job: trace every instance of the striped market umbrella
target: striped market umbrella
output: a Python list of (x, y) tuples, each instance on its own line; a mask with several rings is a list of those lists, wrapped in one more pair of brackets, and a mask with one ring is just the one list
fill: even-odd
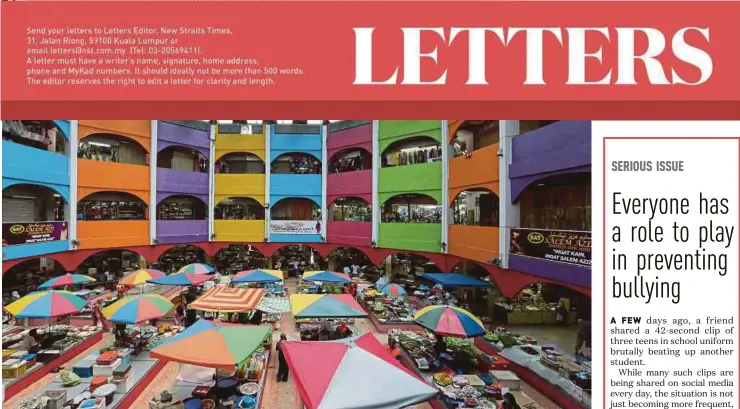
[(162, 344), (151, 350), (151, 357), (183, 363), (206, 367), (230, 370), (250, 356), (258, 348), (262, 346), (271, 332), (271, 328), (266, 326), (243, 325), (223, 323), (216, 323), (201, 319), (178, 335), (167, 340)]
[[(331, 342), (307, 342), (285, 341), (280, 345), (291, 372), (301, 399), (306, 409), (370, 409), (403, 408), (426, 401), (437, 395), (438, 390), (426, 382), (395, 359), (373, 334), (367, 334), (357, 338)], [(374, 382), (378, 386), (374, 388), (367, 388)]]
[(363, 309), (352, 295), (348, 294), (291, 294), (290, 299), (291, 309), (292, 313), (296, 319), (313, 318), (358, 318), (367, 317), (368, 313)]
[(6, 311), (18, 318), (22, 319), (29, 318), (49, 318), (67, 315), (79, 312), (87, 305), (87, 301), (83, 298), (66, 291), (49, 290), (47, 291), (40, 291), (31, 293), (21, 298), (5, 307)]
[(119, 284), (124, 285), (130, 286), (134, 286), (146, 284), (149, 280), (164, 277), (165, 273), (155, 269), (140, 269), (128, 274), (119, 280)]
[(265, 289), (259, 289), (235, 288), (223, 287), (214, 287), (207, 291), (197, 299), (188, 305), (188, 308), (202, 311), (215, 312), (246, 312), (255, 309), (261, 302), (265, 294)]
[(401, 286), (397, 284), (389, 284), (385, 286), (381, 290), (384, 294), (388, 295), (393, 296), (402, 296), (407, 294), (406, 290)]
[(73, 274), (67, 273), (67, 274), (57, 277), (51, 279), (45, 282), (38, 287), (41, 289), (58, 288), (62, 287), (71, 286), (97, 281), (95, 279), (89, 276), (80, 274)]
[(256, 269), (239, 272), (231, 282), (236, 284), (243, 283), (271, 283), (278, 282), (283, 280), (283, 273), (277, 270)]
[(210, 265), (202, 263), (193, 263), (185, 266), (181, 268), (178, 272), (179, 273), (204, 274), (210, 274), (215, 272), (215, 268)]
[(303, 274), (302, 279), (306, 281), (314, 281), (330, 283), (347, 284), (351, 283), (351, 279), (348, 274), (341, 273), (328, 271), (308, 271)]
[(102, 312), (106, 319), (116, 323), (135, 324), (154, 319), (162, 318), (175, 307), (168, 299), (160, 295), (150, 294), (142, 294), (144, 295), (128, 296), (124, 297), (102, 310)]
[(181, 286), (198, 286), (209, 280), (213, 279), (211, 276), (203, 274), (189, 273), (177, 273), (166, 276), (148, 280), (149, 283), (162, 285)]
[(470, 338), (483, 335), (487, 332), (481, 321), (474, 315), (468, 311), (457, 307), (438, 305), (426, 307), (420, 310), (413, 316), (416, 323), (433, 332), (437, 335), (464, 338)]

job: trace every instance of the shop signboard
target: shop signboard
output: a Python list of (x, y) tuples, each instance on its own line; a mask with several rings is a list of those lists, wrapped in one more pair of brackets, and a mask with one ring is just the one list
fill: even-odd
[(511, 250), (512, 254), (566, 263), (586, 267), (591, 267), (591, 232), (559, 230), (535, 229), (511, 229)]
[(318, 221), (302, 220), (275, 220), (270, 221), (269, 228), (271, 234), (291, 234), (296, 235), (319, 234), (323, 231), (322, 223)]
[(3, 223), (3, 233), (2, 231), (3, 246), (8, 245), (15, 245), (30, 244), (61, 240), (66, 240), (68, 237), (68, 222), (46, 221), (44, 222), (16, 223)]

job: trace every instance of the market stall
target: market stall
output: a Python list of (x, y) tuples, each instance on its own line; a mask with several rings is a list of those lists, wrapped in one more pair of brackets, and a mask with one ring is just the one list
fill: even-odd
[(302, 276), (303, 281), (340, 284), (348, 284), (352, 282), (352, 281), (348, 274), (341, 273), (337, 272), (327, 271), (306, 271)]
[[(494, 316), (497, 322), (510, 325), (554, 325), (558, 324), (558, 306), (561, 301), (549, 302), (541, 296), (540, 292), (529, 288), (524, 290), (512, 299), (503, 300), (495, 304)], [(570, 314), (566, 314), (567, 324), (575, 324), (578, 314), (570, 313), (570, 300), (566, 309)]]
[(38, 288), (42, 290), (47, 289), (56, 288), (75, 287), (83, 284), (95, 282), (95, 279), (86, 275), (78, 274), (74, 274), (68, 273), (61, 276), (55, 277), (41, 284)]
[(409, 297), (406, 293), (404, 287), (397, 284), (387, 284), (379, 291), (372, 287), (367, 287), (358, 294), (358, 300), (363, 307), (369, 314), (370, 319), (377, 331), (385, 333), (390, 329), (416, 330), (419, 327), (414, 323), (413, 316), (416, 311), (423, 307), (423, 302), (414, 297)]
[(237, 288), (223, 287), (213, 287), (206, 292), (193, 302), (188, 305), (188, 308), (201, 311), (220, 313), (235, 313), (251, 311), (259, 305), (265, 294), (265, 289), (259, 289)]
[(364, 318), (368, 315), (351, 295), (347, 294), (335, 295), (293, 294), (290, 299), (292, 313), (296, 319), (296, 325), (300, 330), (302, 340), (325, 340), (340, 339), (349, 336), (359, 336), (359, 329), (354, 326), (354, 318)]
[(24, 403), (28, 407), (35, 407), (46, 400), (50, 400), (47, 406), (40, 407), (60, 408), (67, 406), (71, 407), (128, 409), (146, 391), (150, 384), (164, 367), (167, 362), (151, 358), (147, 352), (134, 356), (119, 349), (113, 346), (109, 346), (90, 354), (77, 363), (74, 367), (63, 372), (53, 381)]
[(232, 281), (233, 285), (244, 284), (265, 284), (283, 282), (283, 273), (277, 270), (261, 269), (252, 269), (254, 270), (249, 270), (238, 272)]
[(199, 384), (195, 384), (185, 381), (178, 381), (169, 395), (169, 402), (151, 401), (150, 407), (166, 407), (176, 400), (181, 400), (185, 402), (196, 400), (206, 406), (207, 402), (214, 405), (231, 403), (241, 407), (259, 408), (265, 383), (271, 345), (271, 327), (215, 323), (204, 320), (200, 320), (177, 336), (170, 339), (152, 351), (152, 356), (160, 359), (207, 368), (216, 368), (214, 379)]
[[(15, 395), (70, 359), (101, 340), (103, 334), (95, 328), (90, 327), (78, 330), (66, 325), (51, 325), (33, 329), (17, 326), (3, 333), (3, 383), (6, 399)], [(8, 305), (5, 310), (17, 319), (52, 319), (77, 313), (83, 309), (88, 302), (84, 299), (66, 291), (47, 290), (31, 293)]]
[(389, 332), (389, 340), (398, 344), (402, 350), (401, 362), (424, 379), (437, 387), (441, 393), (429, 403), (436, 409), (460, 408), (471, 408), (492, 409), (497, 408), (505, 393), (510, 393), (514, 395), (521, 408), (534, 409), (538, 407), (530, 398), (520, 391), (520, 385), (508, 370), (508, 361), (499, 357), (494, 357), (478, 352), (469, 340), (454, 338), (444, 338), (444, 351), (438, 351), (438, 338), (430, 333), (393, 330)]
[(396, 409), (427, 401), (436, 395), (437, 391), (396, 361), (371, 333), (361, 337), (339, 342), (322, 343), (318, 342), (294, 342), (286, 341), (281, 345), (288, 365), (294, 376), (297, 388), (304, 406), (309, 409), (323, 408), (328, 409)]
[(481, 337), (475, 338), (475, 345), (481, 350), (490, 354), (498, 354), (511, 362), (511, 369), (519, 377), (534, 387), (549, 399), (566, 409), (591, 408), (591, 362), (579, 357), (574, 357), (564, 352), (555, 345), (538, 345), (537, 339), (510, 332), (501, 326)]

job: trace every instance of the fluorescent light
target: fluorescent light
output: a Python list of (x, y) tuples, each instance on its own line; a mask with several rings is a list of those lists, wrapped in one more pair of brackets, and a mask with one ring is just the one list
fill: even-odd
[(62, 195), (58, 194), (55, 194), (52, 196), (56, 197), (60, 197)]
[(21, 199), (34, 199), (35, 201), (36, 197), (26, 196), (12, 196), (12, 198)]
[(545, 185), (545, 183), (541, 183), (537, 185), (537, 187), (541, 187)]
[(97, 142), (87, 142), (91, 145), (97, 146), (110, 148), (111, 146), (111, 145), (103, 143)]

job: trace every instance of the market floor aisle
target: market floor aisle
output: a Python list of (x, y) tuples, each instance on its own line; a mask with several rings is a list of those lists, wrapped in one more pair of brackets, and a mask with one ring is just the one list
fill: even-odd
[[(292, 376), (289, 376), (288, 382), (280, 383), (276, 382), (277, 371), (278, 367), (278, 358), (277, 353), (273, 353), (271, 357), (268, 369), (268, 381), (266, 386), (262, 403), (262, 409), (302, 409), (303, 407)], [(291, 313), (287, 313), (282, 316), (280, 329), (274, 332), (274, 343), (276, 344), (279, 339), (281, 333), (285, 333), (289, 340), (300, 340), (300, 331), (296, 327), (294, 318)], [(376, 333), (371, 323), (367, 320), (358, 320), (356, 325), (361, 332), (366, 333), (373, 332), (384, 345), (387, 341), (387, 335)], [(294, 294), (297, 289), (297, 279), (289, 279), (285, 282), (290, 294)], [(431, 409), (431, 405), (426, 404), (412, 406), (410, 409)]]
[[(26, 399), (37, 395), (60, 375), (60, 373), (49, 373), (13, 397), (2, 403), (2, 406), (9, 408), (15, 408), (20, 407), (21, 402)], [(112, 333), (104, 333), (102, 340), (80, 354), (67, 361), (63, 366), (64, 369), (70, 369), (81, 360), (93, 352), (112, 342), (113, 338)]]

